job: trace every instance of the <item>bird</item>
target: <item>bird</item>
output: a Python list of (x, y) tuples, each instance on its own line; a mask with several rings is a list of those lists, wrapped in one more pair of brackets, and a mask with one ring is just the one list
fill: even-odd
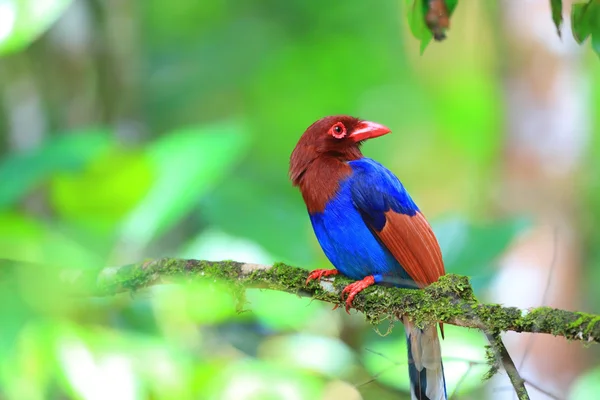
[[(445, 272), (440, 246), (430, 225), (399, 179), (379, 162), (363, 156), (360, 146), (364, 141), (391, 133), (386, 126), (347, 115), (325, 116), (311, 124), (300, 137), (290, 156), (289, 176), (293, 186), (298, 187), (306, 206), (316, 238), (334, 269), (318, 269), (309, 273), (306, 283), (328, 276), (341, 274), (355, 281), (344, 288), (341, 295), (348, 313), (356, 294), (374, 284), (409, 288), (422, 288), (438, 280)], [(402, 316), (406, 334), (409, 363), (411, 400), (447, 400), (447, 395), (437, 325), (419, 328), (406, 316)], [(443, 339), (443, 326), (440, 322), (440, 331)]]

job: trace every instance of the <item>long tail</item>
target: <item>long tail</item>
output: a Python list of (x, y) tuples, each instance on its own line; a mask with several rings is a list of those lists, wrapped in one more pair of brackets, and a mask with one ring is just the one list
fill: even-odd
[(441, 354), (441, 348), (436, 325), (422, 330), (414, 326), (414, 324), (405, 317), (403, 321), (406, 333), (409, 363), (409, 373), (411, 384), (411, 400), (447, 400), (447, 396)]

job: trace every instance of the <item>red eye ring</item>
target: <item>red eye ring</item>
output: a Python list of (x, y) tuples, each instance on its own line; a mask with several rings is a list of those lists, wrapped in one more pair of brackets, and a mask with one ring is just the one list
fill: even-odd
[(329, 130), (329, 134), (335, 138), (338, 139), (342, 139), (346, 134), (347, 133), (346, 128), (343, 123), (339, 122), (338, 122), (332, 126)]

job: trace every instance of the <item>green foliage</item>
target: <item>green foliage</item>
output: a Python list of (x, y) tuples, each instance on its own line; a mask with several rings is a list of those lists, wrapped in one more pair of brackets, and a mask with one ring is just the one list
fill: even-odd
[[(136, 206), (149, 190), (154, 178), (151, 164), (149, 159), (144, 152), (113, 147), (97, 156), (81, 171), (71, 171), (54, 174), (50, 187), (50, 199), (58, 215), (69, 221), (88, 222), (92, 219), (99, 223), (105, 223), (113, 226), (119, 222)], [(119, 192), (119, 196), (114, 195)]]
[(67, 7), (71, 4), (72, 0), (5, 0), (0, 5), (0, 55), (19, 51), (28, 45), (49, 28), (58, 18)]
[[(421, 43), (420, 47), (421, 55), (433, 37), (433, 34), (430, 27), (427, 26), (426, 17), (430, 7), (431, 0), (405, 0), (405, 6), (407, 14), (407, 18), (410, 29), (415, 38), (417, 38)], [(458, 0), (444, 0), (448, 12), (448, 16), (452, 15), (458, 3)]]
[(446, 5), (450, 15), (454, 12), (458, 4), (458, 0), (446, 0)]
[(557, 31), (558, 34), (561, 35), (561, 27), (563, 20), (562, 12), (563, 6), (562, 0), (550, 0), (550, 4), (552, 13), (552, 19), (556, 27)]
[(110, 132), (95, 128), (82, 131), (53, 136), (45, 143), (33, 150), (21, 153), (13, 153), (0, 160), (0, 206), (0, 210), (13, 206), (31, 191), (48, 180), (52, 176), (60, 172), (76, 172), (85, 167), (92, 159), (108, 149), (111, 144)]
[(592, 48), (600, 56), (600, 0), (590, 0), (586, 3), (577, 3), (573, 4), (571, 12), (572, 26), (573, 37), (581, 44), (589, 37), (591, 37)]
[[(600, 56), (600, 0), (587, 0), (587, 2), (576, 3), (572, 5), (571, 14), (571, 22), (573, 35), (577, 42), (581, 44), (591, 35), (592, 49)], [(420, 50), (422, 54), (429, 43), (434, 36), (432, 31), (438, 30), (438, 27), (428, 26), (427, 19), (427, 15), (435, 0), (405, 0), (404, 4), (406, 9), (408, 24), (413, 35), (416, 39), (420, 41)], [(562, 10), (563, 7), (562, 0), (549, 0), (552, 13), (552, 20), (557, 30), (557, 34), (561, 36), (561, 26), (563, 21)], [(458, 0), (440, 0), (447, 8), (449, 18), (457, 6)]]
[[(12, 53), (20, 50), (28, 45), (48, 29), (70, 4), (72, 0), (9, 0), (1, 4), (1, 9), (4, 20), (2, 22), (3, 28), (0, 32), (0, 54)], [(163, 8), (153, 5), (147, 8), (149, 17), (158, 32), (164, 36), (171, 36), (174, 32), (184, 38), (192, 32), (197, 31), (199, 19), (190, 17), (197, 16), (206, 21), (200, 25), (210, 27), (215, 15), (225, 15), (227, 7), (225, 2), (216, 2), (213, 7), (197, 7), (191, 4), (180, 6), (169, 7), (170, 13), (165, 13)], [(572, 6), (572, 21), (573, 35), (579, 43), (584, 42), (587, 37), (598, 29), (600, 19), (597, 8), (600, 3), (596, 0), (588, 0), (588, 3), (577, 3)], [(407, 19), (411, 32), (421, 43), (421, 54), (433, 37), (431, 30), (427, 25), (425, 17), (430, 7), (431, 0), (405, 0)], [(552, 11), (552, 19), (559, 35), (562, 22), (562, 0), (549, 0)], [(452, 15), (459, 0), (443, 0), (450, 16)], [(594, 39), (600, 34), (592, 34), (592, 45), (596, 52), (600, 53), (600, 39)]]
[(35, 219), (31, 217), (11, 212), (0, 213), (0, 258), (36, 262), (48, 263), (56, 265), (66, 264), (70, 265), (94, 266), (103, 264), (103, 260), (66, 232), (46, 222)]
[(180, 129), (162, 137), (148, 147), (148, 156), (152, 164), (155, 177), (154, 183), (149, 192), (131, 213), (124, 219), (121, 233), (122, 237), (140, 247), (147, 245), (151, 239), (164, 232), (189, 213), (200, 197), (221, 179), (239, 159), (248, 146), (248, 136), (240, 125), (233, 123), (222, 124), (195, 128)]
[(259, 292), (255, 290), (250, 290), (247, 295), (248, 305), (256, 316), (265, 327), (276, 330), (295, 330), (300, 329), (308, 323), (323, 307), (320, 303), (314, 302), (307, 306), (306, 302), (300, 301), (296, 298), (285, 293), (279, 292)]
[(425, 14), (427, 9), (426, 0), (405, 0), (405, 4), (408, 22), (412, 34), (421, 42), (420, 49), (422, 54), (433, 37), (433, 35), (425, 23)]

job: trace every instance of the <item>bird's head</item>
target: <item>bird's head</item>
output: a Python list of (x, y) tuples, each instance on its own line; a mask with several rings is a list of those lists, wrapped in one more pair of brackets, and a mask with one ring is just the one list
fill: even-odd
[(290, 176), (295, 186), (313, 161), (320, 157), (329, 157), (338, 159), (342, 161), (351, 161), (362, 157), (359, 147), (363, 141), (390, 133), (390, 129), (380, 124), (345, 115), (323, 117), (310, 125), (303, 134), (291, 155), (290, 162)]

